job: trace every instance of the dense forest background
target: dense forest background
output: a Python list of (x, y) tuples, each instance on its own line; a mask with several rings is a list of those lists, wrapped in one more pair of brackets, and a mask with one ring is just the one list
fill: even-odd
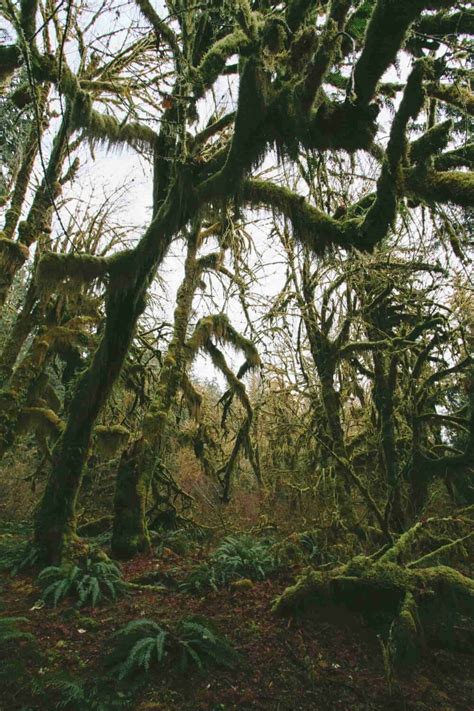
[(0, 482), (1, 656), (0, 708), (137, 709), (467, 709), (473, 702), (469, 673), (474, 637), (473, 529), (474, 301), (470, 263), (474, 223), (472, 47), (473, 3), (444, 0), (298, 0), (174, 1), (126, 0), (3, 0), (0, 6)]

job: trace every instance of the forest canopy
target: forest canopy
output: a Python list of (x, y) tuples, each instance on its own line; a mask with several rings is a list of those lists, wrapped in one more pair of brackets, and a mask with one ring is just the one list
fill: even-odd
[[(194, 577), (183, 589), (223, 587), (289, 572), (296, 584), (278, 591), (273, 613), (285, 614), (336, 604), (370, 617), (376, 605), (384, 616), (383, 647), (390, 668), (414, 660), (425, 643), (453, 642), (460, 619), (472, 618), (474, 590), (468, 558), (472, 552), (474, 372), (473, 368), (474, 306), (470, 265), (474, 207), (472, 55), (473, 6), (462, 0), (287, 0), (208, 0), (200, 4), (183, 0), (3, 0), (0, 9), (0, 208), (0, 515), (13, 530), (24, 530), (26, 568), (43, 570), (44, 600), (77, 590), (81, 604), (95, 603), (97, 593), (76, 581), (82, 567), (117, 593), (130, 584), (112, 561), (161, 556), (176, 532), (215, 544), (230, 532), (237, 535), (233, 557), (247, 560), (245, 571), (231, 573), (222, 564), (228, 542), (211, 555), (205, 578)], [(200, 627), (155, 628), (151, 621), (147, 639), (159, 639), (156, 662), (182, 648), (192, 631), (208, 640)], [(124, 680), (133, 666), (129, 658), (119, 668)], [(133, 627), (123, 637), (138, 644)]]

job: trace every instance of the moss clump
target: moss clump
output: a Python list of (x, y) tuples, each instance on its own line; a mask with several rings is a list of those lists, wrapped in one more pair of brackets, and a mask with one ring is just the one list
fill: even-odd
[(27, 246), (19, 242), (6, 238), (2, 232), (0, 232), (0, 259), (2, 260), (2, 264), (6, 265), (10, 264), (17, 269), (20, 266), (28, 259), (29, 253)]
[(103, 457), (111, 459), (116, 456), (119, 451), (125, 447), (130, 437), (130, 433), (128, 429), (121, 425), (113, 425), (109, 426), (99, 425), (94, 428), (94, 437), (96, 449)]
[(18, 422), (18, 433), (29, 431), (34, 431), (43, 435), (56, 437), (60, 435), (64, 428), (64, 423), (53, 410), (47, 408), (37, 407), (27, 407), (22, 410)]
[(16, 45), (0, 45), (0, 86), (7, 80), (22, 63), (22, 55), (20, 47)]

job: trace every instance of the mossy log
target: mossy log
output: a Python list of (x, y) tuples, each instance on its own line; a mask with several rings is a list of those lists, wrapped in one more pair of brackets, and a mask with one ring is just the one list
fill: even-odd
[(387, 638), (393, 662), (399, 665), (411, 664), (416, 660), (425, 643), (434, 643), (449, 647), (456, 645), (456, 625), (462, 617), (474, 618), (474, 581), (449, 567), (441, 566), (410, 570), (391, 562), (377, 562), (362, 556), (329, 571), (312, 570), (299, 577), (294, 585), (286, 589), (275, 601), (273, 611), (278, 614), (308, 613), (319, 608), (342, 607), (359, 614)]

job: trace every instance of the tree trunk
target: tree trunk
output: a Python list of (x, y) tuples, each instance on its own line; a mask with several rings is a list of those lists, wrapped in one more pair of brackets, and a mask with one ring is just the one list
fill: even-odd
[(149, 486), (148, 467), (143, 467), (144, 460), (147, 456), (147, 445), (144, 439), (140, 438), (134, 442), (123, 452), (117, 475), (114, 503), (113, 531), (111, 545), (113, 555), (119, 558), (129, 559), (138, 553), (147, 552), (150, 548), (150, 539), (148, 533), (146, 519), (146, 503)]

